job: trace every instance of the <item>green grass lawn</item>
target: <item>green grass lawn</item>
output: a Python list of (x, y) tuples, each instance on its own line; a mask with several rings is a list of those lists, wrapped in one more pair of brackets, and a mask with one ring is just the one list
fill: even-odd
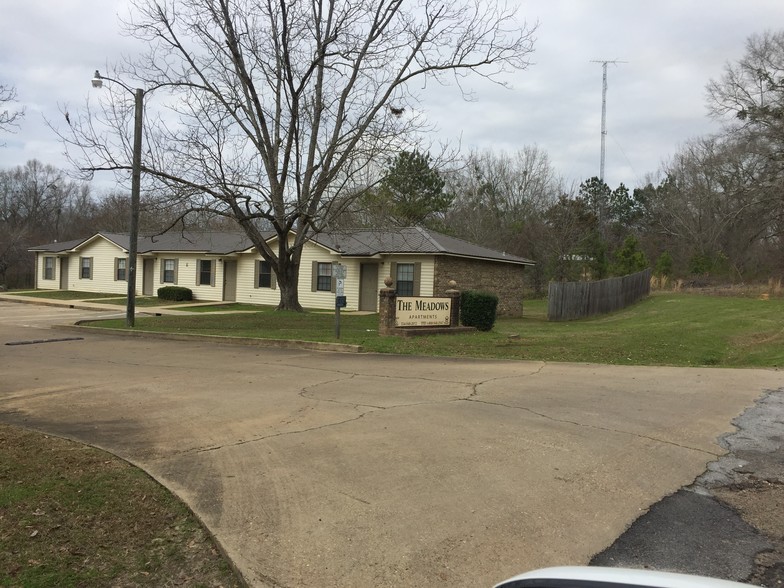
[[(167, 306), (179, 305), (189, 303), (184, 301), (177, 301), (165, 300), (152, 296), (149, 297), (135, 297), (135, 306), (138, 307)], [(116, 297), (109, 300), (104, 300), (96, 299), (87, 301), (99, 302), (123, 306), (127, 306), (127, 297)]]
[(270, 310), (273, 307), (266, 306), (262, 306), (244, 303), (231, 303), (229, 304), (220, 304), (190, 307), (186, 310), (193, 312), (209, 313), (210, 312), (230, 312), (234, 311), (251, 312), (262, 312), (266, 310)]
[[(361, 345), (365, 351), (404, 354), (640, 365), (769, 367), (784, 367), (784, 299), (765, 300), (670, 293), (655, 295), (625, 310), (597, 318), (568, 322), (547, 322), (545, 301), (526, 301), (524, 318), (500, 318), (491, 332), (409, 338), (377, 336), (378, 318), (375, 314), (361, 316), (344, 313), (341, 318), (341, 342)], [(267, 308), (251, 314), (149, 317), (137, 318), (136, 329), (180, 333), (194, 333), (229, 336), (335, 342), (333, 314), (283, 312)], [(96, 321), (95, 326), (124, 328), (124, 321)]]
[(192, 512), (170, 493), (142, 471), (107, 453), (66, 440), (0, 424), (0, 586), (40, 587), (121, 586), (241, 586), (209, 535)]

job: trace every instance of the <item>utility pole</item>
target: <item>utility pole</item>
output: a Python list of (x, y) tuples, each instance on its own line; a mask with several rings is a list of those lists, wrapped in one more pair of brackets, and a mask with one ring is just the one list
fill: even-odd
[(592, 63), (601, 63), (603, 68), (602, 104), (601, 133), (600, 175), (599, 173), (599, 178), (602, 182), (604, 179), (605, 163), (606, 145), (606, 105), (607, 83), (607, 65), (610, 64), (629, 63), (625, 61), (615, 60), (591, 60)]

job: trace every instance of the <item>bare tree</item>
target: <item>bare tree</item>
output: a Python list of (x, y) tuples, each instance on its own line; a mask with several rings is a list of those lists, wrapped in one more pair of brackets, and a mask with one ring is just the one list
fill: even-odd
[(771, 140), (779, 143), (779, 150), (784, 142), (784, 31), (779, 31), (750, 36), (746, 44), (746, 54), (736, 63), (728, 63), (725, 67), (724, 74), (718, 79), (710, 81), (707, 86), (709, 112), (715, 117), (725, 119), (729, 115), (740, 128), (752, 129), (757, 135), (765, 135)]
[[(726, 122), (725, 131), (735, 145), (733, 152), (741, 145), (744, 150), (743, 178), (750, 178), (739, 204), (758, 203), (754, 208), (762, 211), (757, 217), (744, 213), (742, 220), (749, 220), (753, 226), (739, 233), (755, 234), (754, 228), (759, 228), (760, 238), (777, 247), (780, 261), (783, 249), (782, 228), (784, 224), (784, 30), (751, 36), (747, 41), (745, 55), (735, 63), (727, 63), (723, 76), (708, 83), (708, 107), (713, 116)], [(735, 206), (740, 210), (747, 210), (747, 206)]]
[(24, 108), (7, 109), (7, 105), (12, 105), (16, 102), (17, 96), (16, 87), (0, 84), (0, 131), (7, 132), (13, 132), (18, 128), (20, 120), (24, 115)]
[(12, 287), (32, 285), (28, 276), (32, 266), (32, 258), (27, 251), (29, 247), (56, 240), (73, 238), (68, 229), (71, 217), (69, 211), (77, 210), (80, 215), (88, 214), (87, 206), (73, 207), (75, 198), (81, 198), (82, 205), (89, 198), (89, 189), (85, 185), (69, 180), (61, 170), (31, 159), (25, 165), (6, 170), (0, 170), (0, 282)]
[(664, 167), (666, 178), (657, 188), (647, 187), (648, 196), (644, 203), (651, 233), (657, 233), (693, 259), (702, 259), (714, 263), (719, 260), (728, 265), (731, 274), (738, 279), (744, 279), (750, 269), (759, 267), (759, 254), (781, 239), (782, 213), (779, 193), (768, 188), (764, 181), (770, 159), (767, 143), (744, 134), (734, 135), (730, 134), (705, 137), (689, 141)]
[[(404, 146), (400, 139), (424, 128), (419, 89), (428, 82), (446, 83), (451, 74), (459, 85), (470, 72), (496, 81), (503, 72), (527, 67), (533, 44), (532, 29), (516, 21), (515, 11), (490, 0), (459, 0), (454, 2), (383, 0), (136, 0), (134, 16), (126, 24), (130, 33), (150, 45), (144, 58), (120, 66), (110, 77), (146, 88), (165, 86), (170, 92), (168, 100), (161, 97), (162, 114), (146, 121), (143, 169), (149, 188), (162, 188), (188, 201), (190, 210), (208, 210), (236, 220), (276, 273), (281, 297), (279, 308), (299, 310), (297, 283), (302, 247), (307, 240), (340, 213), (367, 180), (362, 177)], [(66, 135), (79, 166), (87, 171), (112, 170), (126, 173), (130, 168), (130, 102), (117, 85), (98, 112), (83, 112)], [(278, 238), (272, 246), (262, 237), (260, 221), (273, 228)]]

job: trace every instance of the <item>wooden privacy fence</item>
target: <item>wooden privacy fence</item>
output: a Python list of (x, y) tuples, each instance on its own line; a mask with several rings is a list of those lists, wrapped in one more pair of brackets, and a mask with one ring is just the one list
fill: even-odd
[(552, 321), (563, 320), (572, 320), (619, 310), (633, 303), (650, 294), (650, 288), (651, 268), (625, 276), (589, 282), (550, 282), (548, 294), (548, 320)]

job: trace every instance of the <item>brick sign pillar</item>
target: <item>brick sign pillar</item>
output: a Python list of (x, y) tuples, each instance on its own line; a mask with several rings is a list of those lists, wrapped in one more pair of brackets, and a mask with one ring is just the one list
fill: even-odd
[(389, 335), (393, 334), (395, 328), (396, 306), (396, 291), (391, 288), (392, 282), (392, 277), (387, 277), (383, 280), (387, 288), (382, 288), (379, 292), (379, 335)]
[(449, 289), (444, 292), (451, 299), (450, 310), (450, 327), (459, 327), (460, 309), (460, 304), (461, 292), (456, 289), (457, 283), (453, 280), (448, 281)]

